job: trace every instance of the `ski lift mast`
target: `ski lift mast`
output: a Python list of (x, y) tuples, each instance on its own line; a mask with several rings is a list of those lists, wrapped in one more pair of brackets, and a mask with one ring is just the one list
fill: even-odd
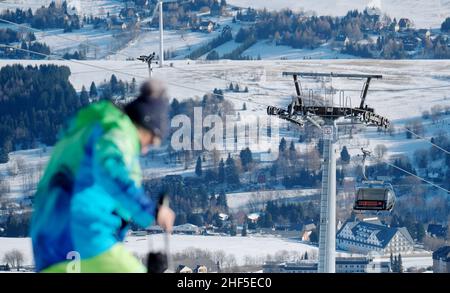
[(155, 58), (156, 55), (154, 51), (153, 53), (147, 56), (143, 55), (142, 55), (136, 59), (139, 60), (147, 64), (149, 69), (149, 77), (152, 78), (153, 72), (153, 68), (152, 64), (154, 63), (158, 64), (157, 60), (155, 63)]
[[(322, 180), (320, 208), (319, 261), (318, 271), (321, 273), (335, 273), (336, 232), (336, 158), (338, 137), (336, 120), (341, 118), (350, 119), (353, 123), (358, 120), (368, 126), (376, 126), (386, 128), (390, 128), (390, 121), (385, 117), (375, 114), (374, 109), (368, 107), (365, 103), (371, 80), (374, 79), (382, 79), (381, 75), (327, 73), (290, 72), (283, 72), (283, 76), (293, 76), (296, 95), (286, 109), (269, 106), (266, 114), (275, 116), (301, 126), (308, 122), (322, 130), (324, 144), (323, 149), (323, 157)], [(326, 105), (318, 106), (305, 104), (305, 96), (301, 88), (300, 77), (308, 78), (326, 77), (333, 78), (366, 79), (360, 97), (361, 101), (359, 107), (354, 108), (342, 104), (336, 107), (332, 99), (331, 105)]]

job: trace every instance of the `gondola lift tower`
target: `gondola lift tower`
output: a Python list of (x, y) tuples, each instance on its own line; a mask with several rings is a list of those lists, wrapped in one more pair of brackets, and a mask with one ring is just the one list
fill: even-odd
[[(321, 189), (320, 212), (319, 258), (318, 273), (335, 273), (336, 229), (336, 157), (338, 137), (337, 120), (341, 118), (348, 120), (352, 123), (361, 123), (366, 125), (386, 128), (390, 128), (390, 121), (386, 118), (376, 114), (373, 108), (369, 108), (365, 103), (371, 79), (381, 79), (382, 75), (347, 74), (327, 73), (283, 72), (283, 76), (293, 76), (296, 95), (286, 109), (268, 106), (266, 114), (275, 116), (300, 126), (309, 123), (322, 130), (323, 146), (322, 183)], [(309, 90), (307, 94), (303, 92), (299, 78), (333, 78), (366, 79), (361, 94), (359, 107), (352, 108), (350, 99), (346, 97), (344, 91), (339, 91), (339, 104), (335, 106), (333, 88), (331, 92), (331, 103), (318, 104), (313, 91)]]

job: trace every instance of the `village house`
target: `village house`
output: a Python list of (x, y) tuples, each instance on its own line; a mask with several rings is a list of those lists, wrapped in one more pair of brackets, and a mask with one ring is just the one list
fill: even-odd
[(216, 23), (210, 20), (204, 20), (199, 23), (198, 28), (199, 31), (204, 32), (210, 33), (214, 31), (216, 27)]
[(447, 234), (447, 227), (443, 225), (437, 224), (429, 224), (427, 228), (427, 234), (431, 237), (440, 238), (444, 238)]
[(179, 265), (176, 270), (176, 273), (193, 273), (193, 270), (187, 266), (183, 265)]
[(413, 23), (410, 19), (406, 18), (401, 18), (398, 23), (399, 29), (401, 31), (406, 30), (414, 27)]
[(176, 234), (197, 235), (201, 234), (201, 230), (198, 226), (191, 224), (187, 223), (182, 225), (176, 226), (173, 229), (173, 233)]
[(432, 255), (433, 261), (433, 272), (436, 273), (450, 273), (450, 246), (444, 246), (435, 251)]
[(197, 265), (195, 269), (194, 268), (194, 273), (207, 273), (208, 271), (206, 266), (204, 265)]
[(351, 252), (365, 254), (369, 254), (390, 255), (391, 253), (404, 255), (412, 252), (414, 248), (414, 241), (406, 228), (389, 227), (380, 223), (373, 223), (357, 220), (352, 221), (347, 221), (338, 232), (336, 239), (338, 249)]

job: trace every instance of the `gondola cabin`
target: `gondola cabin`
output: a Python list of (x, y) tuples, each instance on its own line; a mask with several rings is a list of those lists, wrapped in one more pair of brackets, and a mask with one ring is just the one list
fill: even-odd
[(356, 192), (356, 196), (354, 206), (354, 210), (386, 211), (391, 211), (394, 206), (395, 202), (395, 193), (393, 188), (391, 184), (386, 183), (382, 182), (363, 182), (362, 185), (357, 188)]

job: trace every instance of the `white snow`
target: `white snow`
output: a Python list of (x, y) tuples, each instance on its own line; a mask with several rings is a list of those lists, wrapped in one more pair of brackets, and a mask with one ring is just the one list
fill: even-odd
[(118, 30), (94, 29), (92, 25), (86, 25), (82, 28), (72, 32), (64, 33), (62, 29), (47, 30), (35, 33), (37, 40), (46, 43), (50, 48), (52, 53), (56, 56), (62, 56), (67, 52), (72, 53), (77, 50), (81, 52), (86, 51), (86, 58), (101, 59), (113, 54), (119, 48), (126, 45), (127, 36), (131, 33)]
[(272, 41), (268, 40), (261, 40), (242, 53), (243, 56), (250, 56), (256, 59), (260, 57), (265, 60), (270, 60), (283, 59), (290, 60), (313, 59), (358, 59), (358, 57), (353, 56), (345, 54), (342, 54), (335, 50), (330, 49), (329, 46), (322, 46), (316, 49), (296, 49), (289, 46), (282, 45), (276, 46)]
[[(168, 84), (170, 95), (179, 99), (197, 96), (201, 96), (215, 88), (225, 88), (231, 81), (239, 83), (241, 87), (248, 85), (250, 93), (246, 94), (225, 93), (225, 97), (234, 97), (229, 99), (236, 103), (238, 110), (242, 105), (242, 101), (246, 100), (250, 110), (255, 109), (265, 111), (264, 106), (255, 105), (252, 101), (269, 105), (288, 102), (294, 92), (291, 78), (281, 76), (284, 71), (331, 72), (384, 74), (383, 80), (373, 80), (369, 93), (367, 103), (376, 108), (377, 112), (395, 121), (404, 122), (403, 120), (421, 116), (421, 113), (435, 105), (445, 106), (450, 104), (450, 97), (448, 93), (450, 70), (450, 62), (446, 60), (403, 60), (397, 61), (356, 59), (358, 60), (342, 60), (238, 61), (232, 61), (226, 60), (210, 63), (187, 61), (173, 61), (174, 67), (154, 68), (154, 76)], [(76, 89), (80, 91), (82, 85), (88, 85), (93, 81), (100, 83), (104, 80), (110, 78), (111, 74), (116, 74), (118, 78), (130, 81), (134, 75), (139, 81), (148, 77), (148, 70), (145, 65), (137, 61), (83, 61), (75, 63), (69, 61), (1, 60), (0, 66), (17, 63), (26, 64), (45, 64), (50, 63), (69, 66), (72, 72), (70, 79)], [(346, 96), (350, 96), (353, 106), (357, 105), (361, 88), (363, 81), (359, 81), (343, 79), (335, 79), (332, 84), (335, 88), (344, 90)], [(419, 88), (411, 91), (398, 91), (396, 90)], [(309, 83), (310, 88), (321, 85)], [(420, 88), (434, 87), (428, 90)], [(255, 76), (255, 72), (259, 72), (259, 76)]]
[[(383, 80), (373, 80), (367, 99), (368, 106), (374, 106), (377, 112), (391, 119), (400, 133), (393, 136), (378, 132), (374, 129), (365, 129), (362, 134), (355, 135), (353, 142), (343, 139), (341, 145), (347, 145), (352, 155), (363, 146), (372, 149), (379, 144), (385, 144), (388, 149), (388, 155), (403, 154), (412, 155), (417, 148), (430, 148), (430, 144), (420, 139), (406, 140), (405, 134), (400, 127), (409, 121), (421, 117), (422, 112), (436, 105), (450, 106), (449, 84), (450, 72), (450, 60), (440, 60), (388, 61), (355, 59), (351, 60), (230, 61), (226, 60), (211, 63), (187, 61), (173, 61), (174, 67), (154, 68), (154, 75), (168, 84), (170, 96), (181, 100), (192, 97), (199, 97), (215, 88), (225, 89), (231, 81), (238, 82), (241, 87), (248, 86), (250, 93), (235, 93), (225, 92), (225, 98), (234, 103), (236, 109), (241, 109), (245, 100), (248, 111), (239, 111), (242, 119), (249, 122), (256, 115), (266, 116), (265, 105), (287, 106), (294, 91), (292, 79), (281, 75), (283, 71), (368, 73), (384, 74)], [(72, 72), (70, 80), (78, 91), (84, 86), (88, 87), (93, 80), (97, 85), (110, 78), (113, 73), (120, 79), (131, 81), (132, 77), (136, 75), (138, 82), (148, 77), (148, 70), (145, 65), (137, 61), (82, 61), (77, 63), (66, 61), (0, 60), (0, 67), (12, 63), (31, 64), (45, 64), (50, 63), (69, 66)], [(191, 174), (193, 165), (187, 170), (181, 165), (166, 164), (160, 161), (147, 160), (144, 166), (144, 172), (148, 177), (157, 174)], [(338, 89), (343, 89), (352, 101), (352, 106), (357, 106), (363, 80), (334, 79), (333, 86)], [(449, 118), (441, 123), (432, 124), (430, 120), (424, 122), (425, 137), (430, 138), (439, 130), (449, 132)], [(246, 206), (250, 200), (248, 196), (229, 196), (230, 208), (236, 208)], [(19, 176), (11, 179), (12, 194), (21, 195), (20, 186), (23, 180)], [(36, 156), (24, 152), (19, 155), (26, 157), (27, 166), (34, 167)], [(321, 85), (311, 80), (302, 80), (304, 86), (313, 89)], [(293, 136), (293, 128), (288, 132), (284, 131), (281, 136)], [(395, 90), (417, 88), (419, 90), (399, 91)], [(1, 166), (2, 170), (6, 170), (7, 166)], [(277, 150), (277, 145), (271, 148)]]
[[(272, 236), (252, 236), (244, 237), (238, 236), (234, 237), (226, 236), (213, 236), (181, 235), (176, 235), (170, 236), (170, 249), (171, 253), (181, 252), (187, 249), (192, 248), (207, 250), (213, 252), (221, 250), (228, 254), (234, 255), (238, 264), (243, 264), (246, 256), (257, 258), (264, 260), (267, 255), (273, 255), (282, 250), (293, 252), (301, 254), (307, 251), (316, 251), (317, 247), (312, 246), (295, 241)], [(151, 236), (141, 237), (137, 237), (131, 236), (126, 239), (125, 246), (132, 252), (138, 255), (142, 256), (149, 252), (150, 246), (150, 242), (155, 251), (164, 249), (164, 234), (156, 234)], [(16, 248), (23, 253), (25, 257), (25, 265), (33, 264), (32, 249), (30, 238), (4, 238), (0, 237), (0, 259), (3, 259), (4, 254)]]
[[(164, 50), (176, 53), (178, 58), (184, 58), (201, 44), (206, 43), (211, 39), (215, 37), (220, 32), (216, 31), (211, 33), (207, 33), (184, 31), (164, 30)], [(143, 28), (138, 37), (130, 43), (127, 47), (108, 57), (111, 60), (125, 60), (130, 57), (132, 58), (136, 58), (144, 54), (155, 52), (159, 55), (159, 40), (160, 36), (158, 30), (153, 29), (145, 30)], [(173, 61), (167, 60), (168, 63)]]
[(276, 200), (287, 199), (300, 201), (303, 199), (310, 199), (312, 196), (320, 194), (320, 190), (316, 189), (296, 189), (292, 190), (279, 190), (259, 191), (232, 193), (227, 193), (227, 204), (229, 208), (233, 211), (244, 210), (259, 210), (264, 206), (266, 202), (272, 200)]
[[(177, 234), (170, 236), (169, 248), (171, 253), (181, 252), (187, 249), (194, 248), (206, 250), (213, 252), (222, 250), (227, 254), (234, 255), (238, 265), (244, 264), (246, 256), (254, 259), (265, 260), (268, 254), (272, 256), (282, 251), (302, 255), (306, 250), (310, 254), (317, 254), (317, 247), (306, 244), (294, 239), (289, 239), (273, 236), (252, 235), (245, 237), (237, 236), (233, 237), (229, 236), (214, 236), (182, 235)], [(131, 236), (126, 239), (125, 246), (132, 252), (140, 256), (143, 256), (148, 253), (151, 245), (153, 251), (162, 251), (164, 248), (164, 234), (156, 234), (143, 237)], [(24, 264), (29, 265), (33, 264), (33, 258), (31, 242), (30, 238), (8, 238), (0, 237), (0, 259), (3, 259), (4, 254), (16, 248), (23, 253), (25, 258)], [(402, 256), (403, 265), (405, 269), (410, 267), (425, 268), (432, 266), (432, 260), (431, 255), (425, 256)], [(389, 258), (378, 258), (373, 260), (376, 262), (389, 260)], [(338, 255), (345, 256), (350, 255), (340, 251)]]

